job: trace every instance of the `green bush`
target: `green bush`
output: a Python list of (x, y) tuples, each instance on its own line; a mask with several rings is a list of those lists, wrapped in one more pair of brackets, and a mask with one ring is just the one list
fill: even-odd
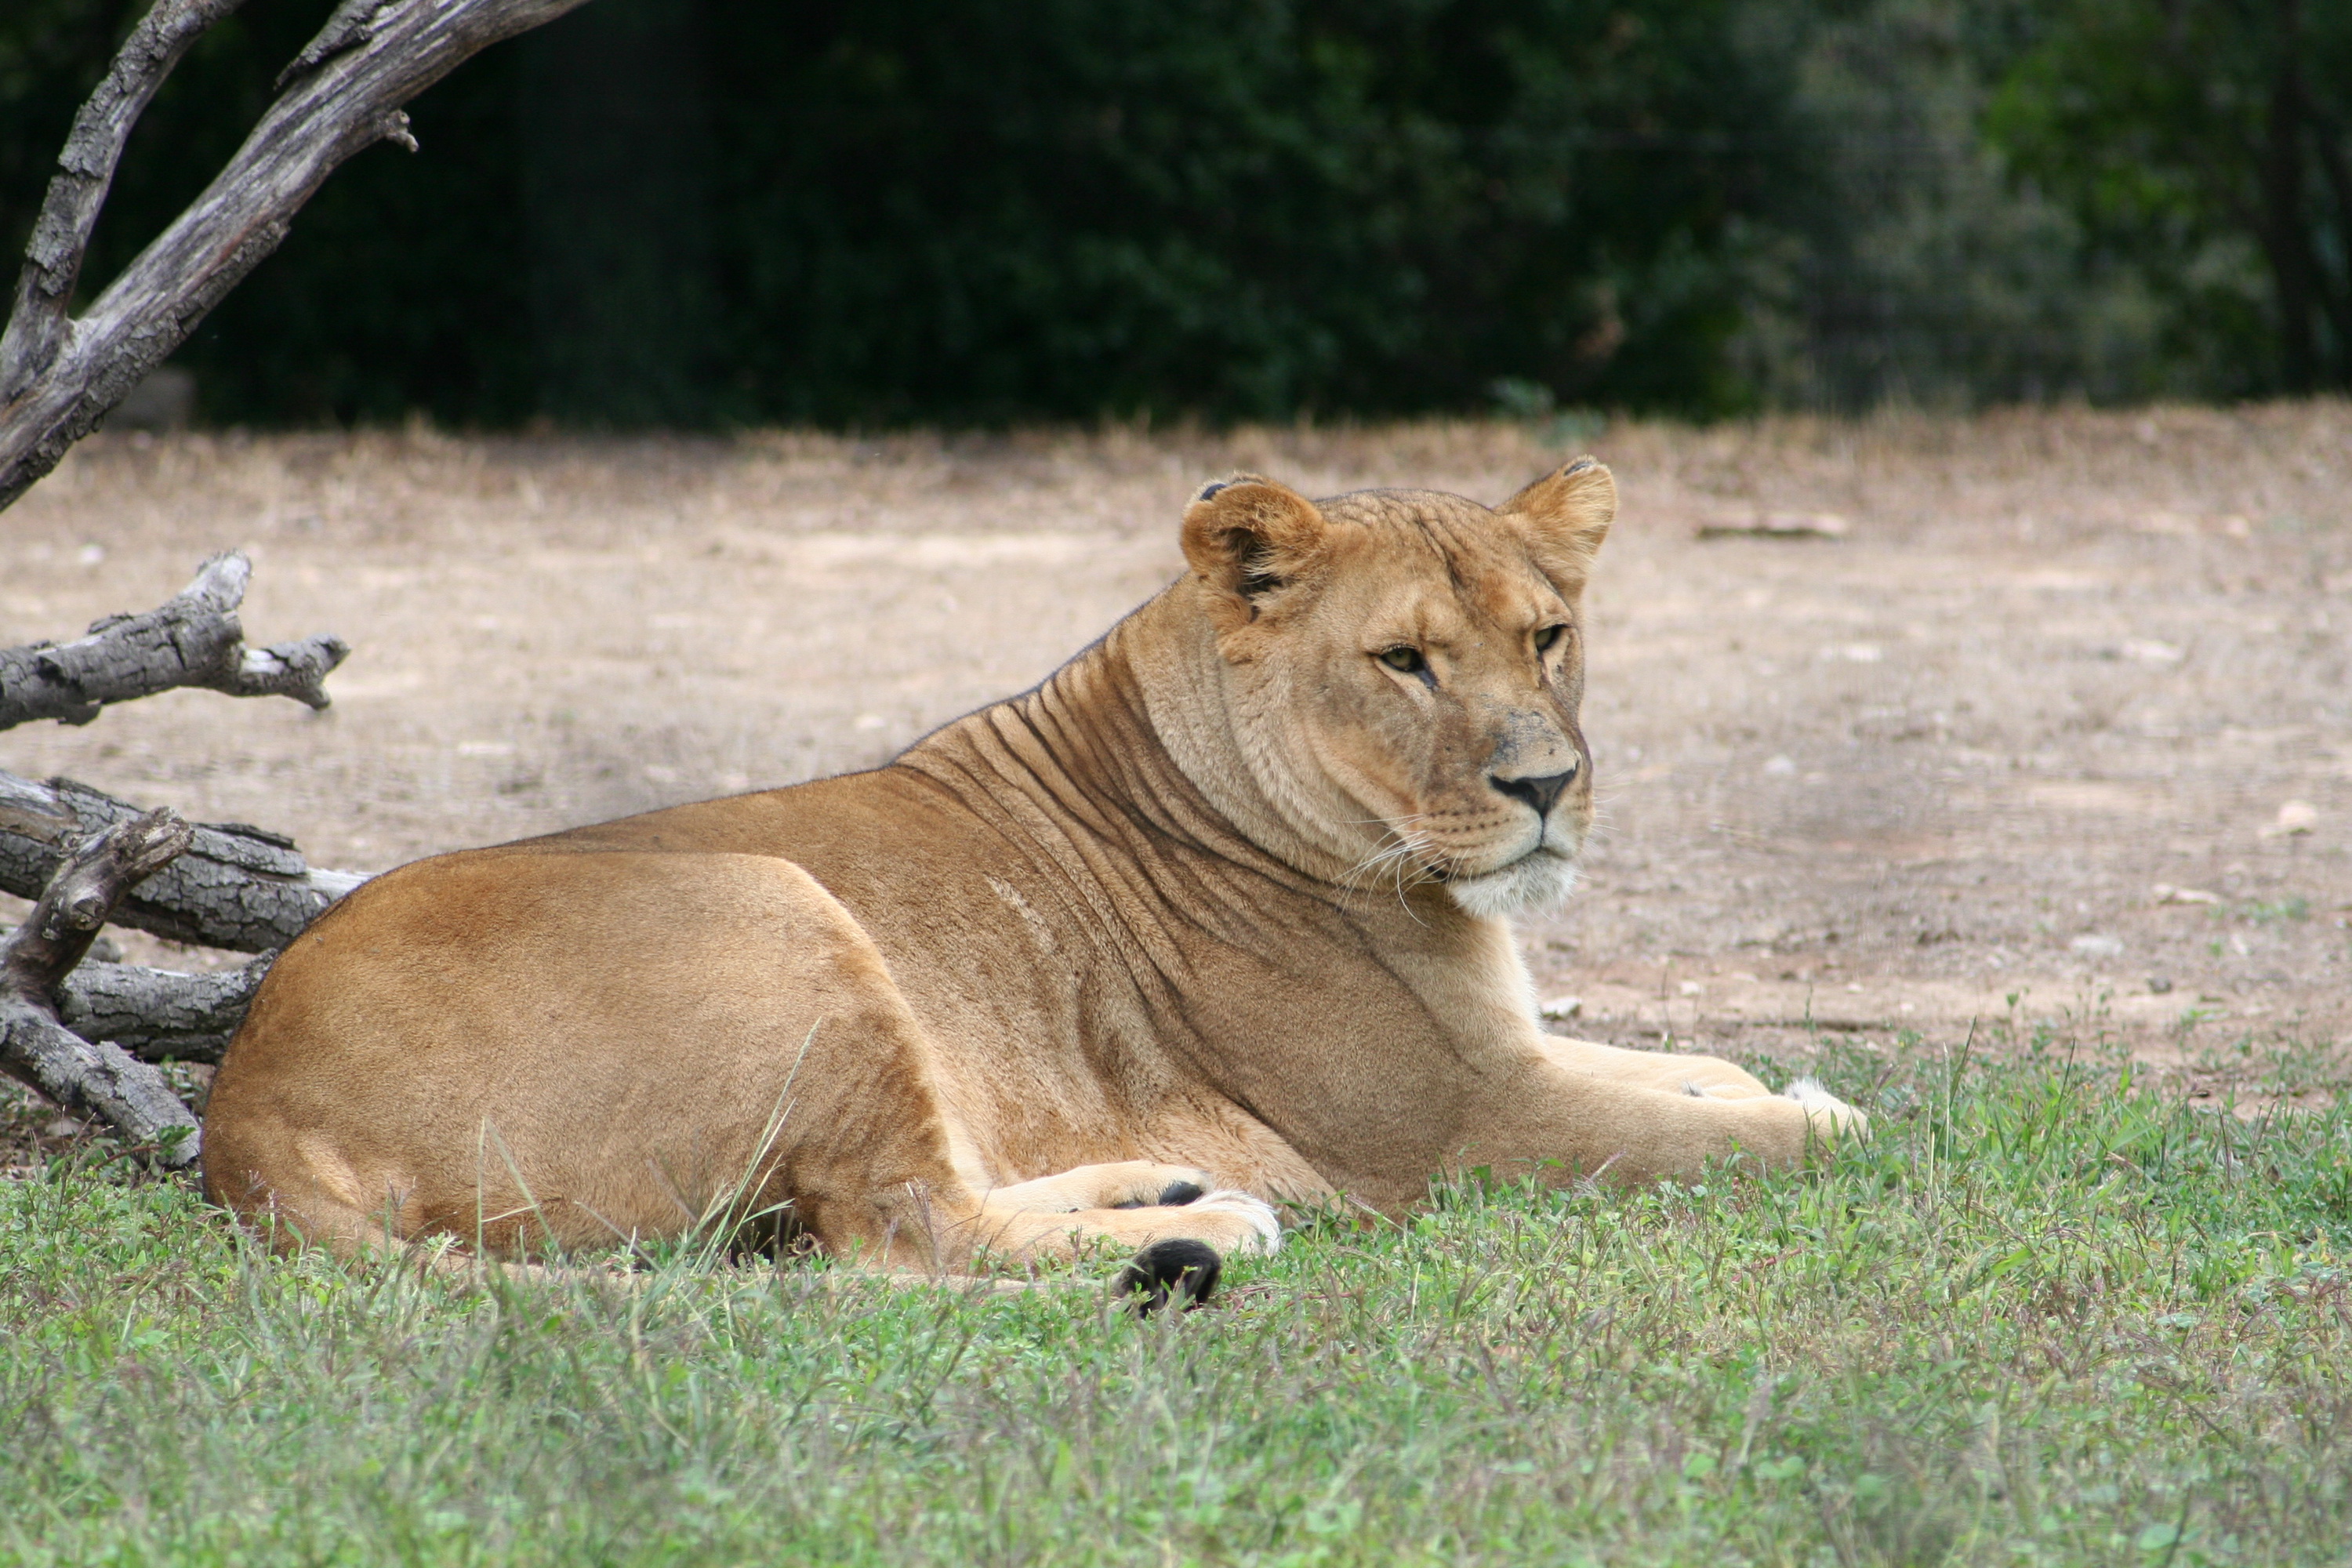
[[(2352, 159), (2342, 7), (2256, 15), (2116, 0), (603, 0), (467, 64), (412, 108), (422, 155), (372, 147), (330, 181), (284, 245), (182, 350), (213, 421), (386, 420), (420, 408), (453, 425), (860, 424), (1433, 412), (1578, 404), (1711, 416), (1751, 407), (2249, 395), (2343, 384), (2349, 369), (2343, 172)], [(268, 102), (270, 80), (325, 16), (328, 0), (256, 0), (204, 38), (160, 94), (131, 143), (89, 268), (100, 283), (207, 181)], [(0, 241), (20, 243), (73, 109), (142, 5), (130, 0), (26, 0), (0, 10)], [(2292, 180), (2265, 174), (2265, 124), (2291, 108)]]
[(1987, 130), (2021, 173), (2033, 177), (2074, 207), (2096, 247), (2140, 255), (2169, 303), (2168, 322), (2181, 353), (2205, 353), (2230, 392), (2352, 388), (2352, 9), (2335, 5), (2158, 5), (2148, 0), (2067, 0), (2043, 7), (1987, 116)]
[[(1742, 316), (1727, 226), (1775, 201), (1792, 178), (1784, 72), (1734, 3), (1580, 0), (1094, 0), (992, 5), (887, 0), (859, 6), (605, 0), (467, 67), (414, 107), (421, 157), (382, 146), (360, 154), (306, 210), (290, 238), (184, 350), (215, 419), (386, 418), (420, 405), (447, 420), (876, 421), (1196, 414), (1213, 417), (1479, 407), (1497, 377), (1539, 382), (1561, 398), (1719, 412), (1746, 399), (1721, 351)], [(161, 94), (131, 147), (91, 271), (117, 267), (219, 165), (324, 7), (253, 6), (205, 38)], [(43, 16), (0, 25), (0, 61), (40, 56), (37, 89), (5, 94), (8, 215), (26, 213), (69, 109), (58, 79), (95, 76), (108, 35), (94, 0), (49, 0)]]

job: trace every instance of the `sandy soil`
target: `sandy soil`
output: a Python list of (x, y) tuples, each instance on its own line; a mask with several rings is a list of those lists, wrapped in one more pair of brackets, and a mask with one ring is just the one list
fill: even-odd
[[(2336, 1082), (2332, 1046), (2352, 1037), (2352, 405), (2247, 409), (1612, 427), (1586, 442), (1618, 471), (1625, 506), (1594, 590), (1589, 724), (1606, 813), (1584, 889), (1566, 913), (1524, 931), (1543, 994), (1582, 998), (1573, 1031), (1624, 1042), (1797, 1052), (1818, 1029), (1882, 1045), (1903, 1028), (1957, 1043), (1977, 1020), (2063, 1018), (2076, 1037), (2105, 1032), (2210, 1093), (2249, 1058), (2301, 1054), (2315, 1089)], [(185, 692), (113, 710), (89, 728), (26, 727), (0, 737), (0, 766), (295, 833), (317, 864), (374, 870), (433, 851), (877, 763), (934, 724), (1034, 681), (1178, 570), (1174, 523), (1192, 486), (1238, 466), (1266, 470), (1317, 494), (1381, 483), (1432, 486), (1495, 500), (1557, 458), (1539, 433), (1511, 426), (859, 440), (763, 433), (729, 441), (481, 440), (408, 434), (95, 438), (0, 522), (0, 644), (72, 635), (97, 615), (160, 602), (213, 550), (242, 546), (258, 565), (245, 623), (259, 641), (333, 629), (355, 645), (329, 713)], [(1844, 523), (1839, 539), (1701, 538), (1702, 530), (1828, 514)]]

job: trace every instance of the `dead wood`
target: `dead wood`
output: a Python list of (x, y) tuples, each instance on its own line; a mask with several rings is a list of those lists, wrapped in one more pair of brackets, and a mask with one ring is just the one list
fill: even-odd
[(87, 960), (67, 975), (58, 989), (59, 1020), (82, 1038), (111, 1040), (144, 1061), (179, 1060), (217, 1064), (273, 960), (266, 956), (235, 969), (205, 973), (188, 973)]
[(259, 649), (246, 647), (237, 612), (251, 577), (251, 562), (240, 552), (231, 551), (205, 560), (188, 586), (161, 607), (141, 614), (110, 616), (96, 622), (79, 640), (0, 649), (0, 731), (41, 719), (79, 725), (95, 720), (103, 706), (182, 687), (199, 687), (241, 697), (283, 695), (321, 710), (331, 704), (321, 682), (350, 652), (342, 639), (327, 634)]
[(11, 402), (58, 356), (71, 331), (68, 305), (124, 144), (152, 96), (190, 46), (216, 21), (236, 9), (242, 0), (161, 0), (127, 37), (106, 76), (79, 111), (31, 234), (10, 320), (0, 340), (0, 407)]
[[(417, 149), (402, 106), (481, 48), (562, 15), (583, 0), (341, 0), (322, 30), (278, 79), (278, 97), (215, 181), (75, 319), (69, 304), (126, 140), (155, 90), (193, 42), (242, 0), (155, 0), (78, 115), (36, 223), (0, 346), (0, 510), (14, 502), (177, 346), (215, 304), (283, 240), (294, 215), (341, 161), (379, 139)], [(191, 826), (168, 810), (147, 813), (69, 780), (41, 784), (0, 772), (0, 889), (36, 900), (27, 920), (0, 941), (0, 1067), (72, 1112), (100, 1118), (168, 1167), (190, 1164), (201, 1149), (196, 1121), (152, 1066), (130, 1053), (217, 1058), (268, 963), (218, 975), (182, 974), (108, 963), (74, 973), (109, 919), (179, 940), (252, 952), (279, 949), (361, 877), (310, 869), (289, 838), (242, 825)], [(102, 619), (77, 642), (0, 650), (0, 730), (40, 719), (86, 724), (106, 705), (184, 686), (242, 696), (285, 695), (324, 709), (323, 678), (349, 651), (331, 636), (249, 650), (236, 618), (251, 565), (234, 552), (207, 561), (186, 590), (156, 611)]]
[[(257, 953), (282, 948), (330, 904), (365, 879), (364, 875), (310, 868), (290, 838), (243, 824), (198, 824), (185, 853), (124, 898), (113, 910), (114, 922), (178, 941)], [(138, 808), (86, 785), (60, 778), (41, 784), (0, 771), (0, 890), (37, 899), (78, 842), (139, 816)]]
[(152, 1150), (158, 1163), (173, 1169), (193, 1163), (201, 1149), (196, 1120), (154, 1068), (111, 1042), (85, 1040), (59, 1018), (59, 989), (127, 892), (186, 850), (193, 836), (189, 825), (166, 807), (110, 826), (79, 842), (62, 860), (23, 923), (0, 941), (0, 1067), (68, 1111), (105, 1121), (135, 1146)]
[(159, 0), (125, 42), (106, 79), (78, 116), (34, 232), (8, 328), (0, 336), (0, 510), (45, 475), (142, 379), (180, 344), (215, 304), (282, 242), (298, 210), (342, 161), (380, 139), (416, 149), (402, 106), (480, 49), (564, 14), (583, 0), (346, 0), (279, 80), (287, 86), (214, 182), (75, 320), (68, 317), (69, 297), (124, 142), (143, 106), (191, 42), (239, 0)]

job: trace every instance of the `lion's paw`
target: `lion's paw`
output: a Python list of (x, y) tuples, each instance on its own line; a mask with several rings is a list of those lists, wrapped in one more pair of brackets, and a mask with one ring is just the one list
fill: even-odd
[(1128, 1161), (1088, 1165), (989, 1192), (988, 1202), (999, 1207), (1045, 1213), (1067, 1213), (1096, 1209), (1125, 1209), (1187, 1205), (1201, 1199), (1216, 1183), (1210, 1173), (1198, 1168), (1141, 1161)]
[(1200, 1201), (1216, 1184), (1211, 1173), (1196, 1168), (1137, 1162), (1115, 1167), (1121, 1178), (1120, 1195), (1098, 1206), (1120, 1208), (1185, 1205)]
[(1208, 1303), (1221, 1277), (1222, 1261), (1216, 1249), (1192, 1238), (1173, 1238), (1152, 1243), (1142, 1249), (1123, 1269), (1112, 1287), (1111, 1295), (1128, 1310), (1147, 1317), (1173, 1301), (1185, 1310)]
[(1212, 1192), (1182, 1207), (1180, 1234), (1205, 1240), (1225, 1255), (1270, 1256), (1279, 1250), (1281, 1237), (1280, 1222), (1271, 1205), (1246, 1192), (1228, 1189)]

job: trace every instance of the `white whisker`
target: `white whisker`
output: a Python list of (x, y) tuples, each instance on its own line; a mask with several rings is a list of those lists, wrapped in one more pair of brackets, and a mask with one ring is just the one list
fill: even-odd
[(1429, 817), (1416, 814), (1402, 817), (1365, 819), (1364, 825), (1377, 823), (1389, 835), (1389, 841), (1373, 849), (1341, 876), (1338, 884), (1349, 891), (1366, 890), (1385, 881), (1408, 916), (1420, 922), (1405, 896), (1408, 890), (1435, 879), (1437, 872), (1427, 861), (1434, 853), (1433, 845), (1420, 826)]

